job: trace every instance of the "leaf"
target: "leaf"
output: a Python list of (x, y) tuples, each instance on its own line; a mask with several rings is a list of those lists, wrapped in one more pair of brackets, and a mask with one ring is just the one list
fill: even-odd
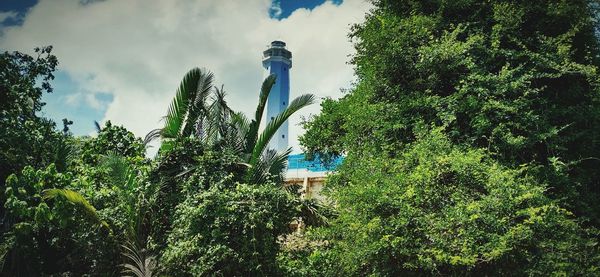
[(294, 99), (287, 108), (278, 115), (272, 120), (268, 123), (265, 129), (261, 134), (253, 148), (251, 157), (249, 163), (252, 165), (256, 164), (261, 155), (265, 150), (269, 142), (273, 136), (284, 122), (292, 115), (299, 110), (305, 107), (314, 103), (315, 96), (311, 94), (304, 94)]
[(94, 125), (98, 134), (99, 133), (102, 131), (102, 128), (98, 121), (94, 121)]
[[(213, 74), (204, 70), (198, 68), (194, 68), (188, 71), (181, 82), (176, 94), (169, 107), (167, 114), (164, 119), (165, 124), (161, 133), (164, 140), (171, 140), (180, 137), (190, 136), (197, 121), (205, 109), (204, 102), (209, 91), (212, 86)], [(161, 151), (163, 149), (161, 144)]]
[(112, 233), (112, 231), (107, 222), (101, 219), (96, 210), (87, 200), (84, 196), (74, 191), (66, 189), (47, 189), (42, 192), (43, 196), (43, 199), (53, 199), (59, 197), (61, 197), (74, 204), (83, 210), (89, 217)]
[(124, 274), (131, 274), (138, 277), (151, 277), (153, 272), (156, 267), (156, 260), (155, 256), (147, 254), (145, 249), (140, 248), (135, 243), (127, 242), (122, 246), (123, 250), (121, 254), (129, 261), (120, 265), (124, 268), (122, 272)]
[(234, 113), (228, 105), (225, 99), (226, 94), (223, 88), (220, 89), (216, 88), (213, 96), (211, 105), (208, 107), (207, 116), (208, 114), (206, 125), (206, 137), (206, 141), (213, 144), (226, 137), (228, 130), (232, 127), (230, 124), (232, 117)]
[(264, 80), (262, 85), (261, 90), (259, 97), (259, 102), (255, 113), (255, 117), (250, 124), (248, 133), (246, 137), (246, 152), (251, 153), (258, 138), (258, 133), (260, 125), (268, 97), (270, 93), (271, 89), (274, 84), (276, 80), (276, 74), (272, 74)]
[(161, 137), (162, 135), (162, 129), (158, 128), (159, 129), (154, 129), (149, 132), (149, 134), (148, 132), (144, 138), (143, 143), (146, 147), (147, 146), (153, 141)]
[[(208, 72), (203, 70), (198, 78), (196, 91), (192, 92), (190, 96), (190, 100), (192, 101), (188, 106), (188, 113), (182, 135), (185, 136), (191, 136), (194, 132), (194, 128), (199, 120), (201, 120), (207, 116), (208, 110), (206, 106), (206, 101), (213, 85), (214, 76), (212, 72)], [(196, 133), (198, 136), (198, 129)]]
[(284, 178), (283, 172), (287, 165), (288, 157), (292, 150), (290, 147), (286, 151), (280, 152), (270, 149), (266, 151), (261, 157), (255, 166), (251, 166), (251, 170), (252, 174), (251, 180), (247, 180), (251, 183), (258, 184), (266, 182), (270, 176), (274, 177), (278, 183), (282, 183)]

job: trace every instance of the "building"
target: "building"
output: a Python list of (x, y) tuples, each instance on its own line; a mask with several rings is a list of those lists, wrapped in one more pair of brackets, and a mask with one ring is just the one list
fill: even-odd
[(339, 157), (335, 159), (328, 164), (322, 163), (318, 157), (312, 160), (306, 160), (304, 154), (295, 154), (288, 157), (288, 166), (285, 178), (285, 186), (297, 186), (302, 197), (308, 199), (314, 199), (318, 201), (323, 201), (324, 197), (321, 193), (327, 176), (341, 164), (343, 160), (343, 157)]
[[(289, 70), (292, 66), (292, 53), (285, 48), (286, 44), (282, 41), (272, 41), (268, 49), (263, 52), (263, 65), (268, 75), (275, 74), (277, 77), (276, 81), (272, 88), (267, 101), (267, 122), (271, 121), (285, 109), (289, 103), (290, 86), (289, 77)], [(269, 143), (269, 148), (278, 151), (284, 151), (288, 149), (288, 122), (286, 121), (279, 129)]]
[[(289, 105), (290, 91), (290, 84), (289, 71), (292, 66), (292, 53), (286, 49), (286, 43), (282, 41), (273, 41), (263, 53), (263, 59), (262, 63), (267, 75), (274, 74), (278, 77), (268, 97), (266, 111), (267, 122), (269, 122), (277, 116)], [(303, 197), (319, 200), (323, 200), (321, 193), (327, 175), (341, 163), (342, 158), (337, 159), (327, 166), (317, 159), (310, 161), (305, 160), (305, 156), (302, 154), (289, 155), (285, 183), (290, 186), (294, 185), (298, 186)], [(289, 129), (287, 120), (279, 129), (269, 143), (268, 148), (278, 151), (283, 151), (287, 150), (289, 146), (288, 141)]]

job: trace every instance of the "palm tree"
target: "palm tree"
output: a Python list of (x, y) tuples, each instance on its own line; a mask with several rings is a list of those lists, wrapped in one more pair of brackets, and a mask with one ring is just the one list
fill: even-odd
[(260, 134), (259, 130), (269, 94), (276, 80), (276, 75), (269, 75), (262, 84), (254, 119), (250, 120), (241, 113), (235, 112), (227, 106), (224, 89), (214, 88), (212, 103), (208, 104), (207, 100), (212, 87), (213, 74), (204, 70), (194, 68), (185, 75), (180, 85), (165, 117), (165, 124), (163, 128), (155, 130), (148, 134), (146, 140), (158, 137), (162, 137), (161, 152), (172, 148), (174, 141), (178, 138), (189, 137), (194, 135), (208, 145), (223, 144), (237, 152), (249, 169), (245, 180), (250, 183), (263, 183), (269, 176), (273, 176), (276, 180), (281, 179), (281, 173), (285, 168), (291, 149), (277, 153), (267, 148), (269, 142), (284, 122), (297, 111), (313, 103), (316, 98), (311, 94), (304, 94), (294, 99), (288, 107), (267, 124)]
[(194, 134), (200, 137), (205, 136), (202, 132), (204, 129), (204, 120), (208, 115), (208, 109), (206, 105), (206, 100), (211, 90), (214, 77), (212, 73), (200, 68), (194, 68), (186, 73), (177, 90), (176, 94), (169, 107), (167, 114), (164, 118), (164, 127), (160, 129), (156, 129), (147, 134), (144, 141), (147, 142), (159, 137), (162, 139), (160, 151), (165, 151), (171, 149), (174, 143), (178, 138), (189, 137)]
[(252, 183), (261, 183), (270, 175), (276, 175), (276, 178), (281, 179), (281, 173), (285, 169), (288, 157), (291, 152), (291, 147), (282, 152), (276, 152), (267, 148), (269, 142), (273, 137), (277, 131), (289, 117), (301, 109), (313, 103), (315, 99), (314, 95), (310, 94), (304, 94), (292, 100), (289, 106), (268, 123), (263, 131), (259, 135), (259, 129), (266, 105), (267, 99), (276, 80), (276, 76), (272, 74), (264, 80), (259, 97), (259, 102), (256, 109), (255, 117), (248, 126), (248, 130), (245, 137), (245, 158), (247, 163), (251, 166), (246, 177), (246, 181)]

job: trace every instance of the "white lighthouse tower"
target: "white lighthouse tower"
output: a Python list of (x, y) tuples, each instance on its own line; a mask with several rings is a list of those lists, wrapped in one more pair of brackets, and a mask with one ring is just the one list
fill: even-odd
[[(291, 61), (292, 53), (285, 48), (286, 44), (282, 41), (273, 41), (268, 49), (263, 52), (263, 66), (266, 70), (266, 74), (275, 74), (277, 78), (275, 83), (272, 88), (267, 101), (267, 122), (271, 121), (289, 105), (289, 92), (290, 88), (289, 79), (289, 69), (293, 66)], [(284, 151), (288, 149), (288, 122), (286, 121), (278, 130), (269, 143), (269, 148), (279, 151)]]

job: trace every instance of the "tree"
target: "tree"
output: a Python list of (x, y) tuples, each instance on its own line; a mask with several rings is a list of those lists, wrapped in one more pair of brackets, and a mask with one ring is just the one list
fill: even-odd
[[(156, 199), (157, 185), (148, 182), (149, 161), (144, 156), (144, 148), (142, 141), (124, 128), (107, 123), (96, 137), (73, 138), (68, 133), (62, 143), (70, 151), (68, 162), (57, 163), (38, 170), (28, 166), (20, 172), (8, 177), (6, 190), (1, 194), (5, 200), (6, 213), (4, 220), (6, 231), (2, 232), (0, 247), (0, 275), (17, 276), (44, 275), (100, 275), (118, 275), (120, 262), (133, 262), (114, 258), (125, 252), (137, 251), (138, 256), (150, 257), (147, 248), (148, 229), (150, 208)], [(130, 248), (121, 251), (123, 244)]]
[(180, 85), (164, 119), (164, 128), (155, 130), (148, 135), (154, 137), (160, 136), (162, 139), (161, 146), (161, 150), (167, 150), (171, 148), (174, 140), (192, 136), (202, 137), (204, 128), (205, 120), (208, 114), (208, 110), (206, 101), (212, 88), (213, 74), (199, 68), (195, 68), (186, 73)]
[(277, 131), (286, 120), (292, 115), (301, 109), (314, 103), (315, 96), (311, 94), (306, 94), (299, 96), (292, 100), (286, 108), (272, 120), (268, 122), (263, 131), (259, 135), (259, 129), (268, 97), (272, 87), (276, 80), (276, 75), (273, 74), (266, 78), (262, 85), (259, 97), (259, 102), (255, 114), (255, 118), (248, 124), (243, 124), (248, 126), (248, 130), (242, 130), (245, 135), (245, 146), (244, 157), (250, 166), (247, 176), (246, 181), (250, 183), (259, 183), (263, 182), (270, 176), (275, 176), (279, 178), (287, 163), (287, 158), (291, 152), (291, 148), (281, 153), (276, 153), (267, 149), (268, 144)]
[[(154, 208), (152, 234), (157, 250), (162, 253), (159, 264), (163, 273), (183, 275), (214, 274), (271, 274), (277, 271), (275, 259), (278, 250), (277, 237), (289, 231), (288, 224), (296, 213), (289, 193), (278, 186), (282, 183), (281, 175), (285, 167), (290, 150), (280, 153), (267, 149), (268, 143), (280, 126), (294, 113), (314, 101), (313, 95), (304, 95), (294, 99), (284, 111), (267, 125), (263, 131), (259, 131), (267, 99), (275, 80), (275, 75), (270, 76), (263, 82), (255, 115), (252, 120), (228, 107), (223, 88), (211, 88), (212, 73), (195, 68), (185, 75), (165, 117), (165, 127), (151, 132), (147, 138), (160, 136), (164, 139), (157, 159), (158, 165), (151, 175), (152, 182), (160, 184), (159, 200)], [(231, 205), (238, 207), (234, 211), (226, 207)], [(167, 241), (164, 234), (170, 234)]]
[(172, 148), (177, 139), (193, 137), (197, 137), (210, 147), (218, 146), (219, 149), (226, 148), (234, 150), (250, 168), (245, 181), (252, 183), (263, 183), (270, 176), (279, 176), (284, 168), (290, 150), (279, 153), (269, 152), (267, 148), (269, 142), (280, 127), (291, 115), (314, 102), (314, 96), (310, 94), (301, 95), (290, 102), (287, 108), (266, 125), (264, 130), (259, 133), (259, 129), (269, 93), (276, 80), (276, 76), (272, 75), (266, 78), (262, 85), (259, 100), (254, 119), (251, 121), (242, 114), (235, 112), (228, 107), (223, 89), (215, 88), (211, 104), (206, 103), (212, 87), (213, 74), (198, 68), (194, 68), (185, 75), (168, 110), (163, 128), (155, 130), (148, 134), (147, 140), (160, 136), (163, 140), (160, 149), (164, 151)]
[(404, 275), (408, 274), (489, 275), (497, 274), (544, 275), (553, 272), (594, 276), (598, 255), (596, 229), (600, 224), (600, 207), (596, 204), (600, 189), (600, 177), (596, 169), (600, 155), (598, 144), (600, 118), (598, 68), (600, 55), (589, 1), (511, 1), (377, 0), (363, 23), (353, 26), (350, 36), (355, 43), (356, 53), (352, 58), (358, 82), (342, 99), (323, 101), (321, 114), (305, 122), (307, 131), (300, 141), (309, 153), (323, 156), (344, 154), (346, 158), (338, 173), (327, 182), (339, 214), (327, 227), (314, 229), (321, 240), (331, 244), (307, 253), (318, 271), (334, 275)]
[(0, 246), (0, 271), (2, 275), (13, 276), (52, 275), (67, 274), (80, 275), (93, 272), (112, 272), (111, 263), (118, 247), (114, 240), (110, 238), (105, 219), (98, 214), (88, 201), (75, 191), (85, 187), (80, 180), (76, 181), (71, 173), (59, 173), (52, 163), (47, 168), (36, 170), (29, 166), (20, 173), (8, 176), (4, 195), (6, 199), (6, 222), (8, 230), (2, 234)]
[[(148, 252), (148, 234), (147, 228), (148, 210), (156, 199), (156, 190), (152, 189), (146, 191), (140, 190), (142, 186), (136, 172), (130, 167), (128, 162), (125, 157), (112, 153), (105, 157), (102, 163), (109, 171), (110, 177), (114, 185), (113, 190), (116, 192), (117, 198), (121, 204), (125, 204), (124, 237), (121, 243), (122, 254), (127, 260), (121, 265), (123, 268), (122, 274), (131, 274), (141, 277), (152, 276), (152, 273), (156, 266), (156, 261), (155, 256)], [(89, 218), (108, 231), (111, 239), (115, 239), (112, 228), (106, 221), (102, 220), (95, 207), (91, 205), (87, 199), (78, 192), (68, 189), (63, 189), (51, 188), (43, 191), (43, 199), (48, 199), (61, 198), (79, 207), (79, 209), (87, 214)]]
[(177, 141), (170, 150), (163, 153), (157, 158), (156, 164), (150, 173), (149, 182), (159, 185), (158, 199), (152, 207), (151, 226), (151, 235), (158, 251), (162, 251), (167, 245), (167, 238), (166, 234), (170, 232), (175, 219), (176, 207), (182, 202), (198, 193), (205, 191), (213, 187), (224, 189), (235, 187), (237, 182), (242, 182), (245, 170), (239, 157), (231, 152), (221, 151), (217, 152), (206, 148), (197, 138), (185, 138)]
[[(37, 56), (33, 57), (19, 52), (5, 52), (0, 55), (0, 191), (4, 190), (5, 180), (10, 174), (20, 172), (25, 166), (44, 167), (56, 159), (55, 145), (62, 145), (62, 135), (55, 131), (55, 123), (48, 119), (39, 117), (36, 113), (40, 111), (44, 104), (41, 100), (43, 92), (52, 93), (50, 82), (54, 77), (53, 73), (58, 63), (56, 57), (51, 54), (52, 47), (35, 48)], [(0, 196), (0, 220), (4, 218), (4, 202), (7, 200)], [(0, 221), (0, 232), (4, 224)]]
[(290, 195), (276, 186), (270, 185), (250, 185), (240, 184), (233, 188), (225, 189), (214, 187), (188, 198), (178, 206), (173, 230), (169, 235), (169, 243), (161, 258), (161, 264), (164, 274), (178, 276), (200, 276), (209, 275), (232, 276), (268, 276), (277, 275), (278, 271), (275, 259), (279, 250), (278, 237), (289, 232), (289, 223), (295, 214)]
[[(309, 130), (301, 141), (309, 152), (347, 153), (347, 163), (353, 163), (353, 158), (384, 153), (392, 158), (397, 156), (404, 145), (415, 140), (415, 130), (423, 126), (439, 125), (454, 143), (485, 149), (502, 164), (512, 167), (530, 164), (528, 174), (538, 177), (539, 183), (550, 183), (549, 194), (578, 215), (587, 217), (596, 226), (600, 226), (600, 206), (594, 204), (600, 192), (600, 177), (597, 170), (600, 154), (598, 144), (600, 118), (598, 73), (599, 53), (589, 1), (530, 1), (517, 3), (513, 1), (373, 1), (375, 7), (366, 17), (365, 22), (354, 26), (350, 35), (354, 40), (357, 53), (352, 59), (359, 81), (355, 88), (342, 99), (323, 103), (323, 113), (305, 125)], [(552, 163), (563, 163), (568, 166), (559, 174), (552, 169)]]
[(489, 157), (484, 150), (476, 150), (454, 145), (442, 133), (441, 128), (419, 132), (414, 143), (408, 144), (400, 156), (394, 160), (383, 156), (364, 157), (361, 166), (346, 170), (343, 176), (336, 176), (327, 184), (336, 188), (331, 195), (336, 201), (339, 215), (330, 221), (330, 226), (316, 230), (328, 244), (310, 252), (323, 257), (315, 265), (319, 272), (332, 276), (460, 275), (478, 276), (497, 275), (596, 275), (600, 258), (595, 232), (589, 233), (579, 225), (573, 214), (545, 195), (546, 185), (536, 183), (533, 177), (523, 176), (521, 170), (512, 170), (502, 166)]

